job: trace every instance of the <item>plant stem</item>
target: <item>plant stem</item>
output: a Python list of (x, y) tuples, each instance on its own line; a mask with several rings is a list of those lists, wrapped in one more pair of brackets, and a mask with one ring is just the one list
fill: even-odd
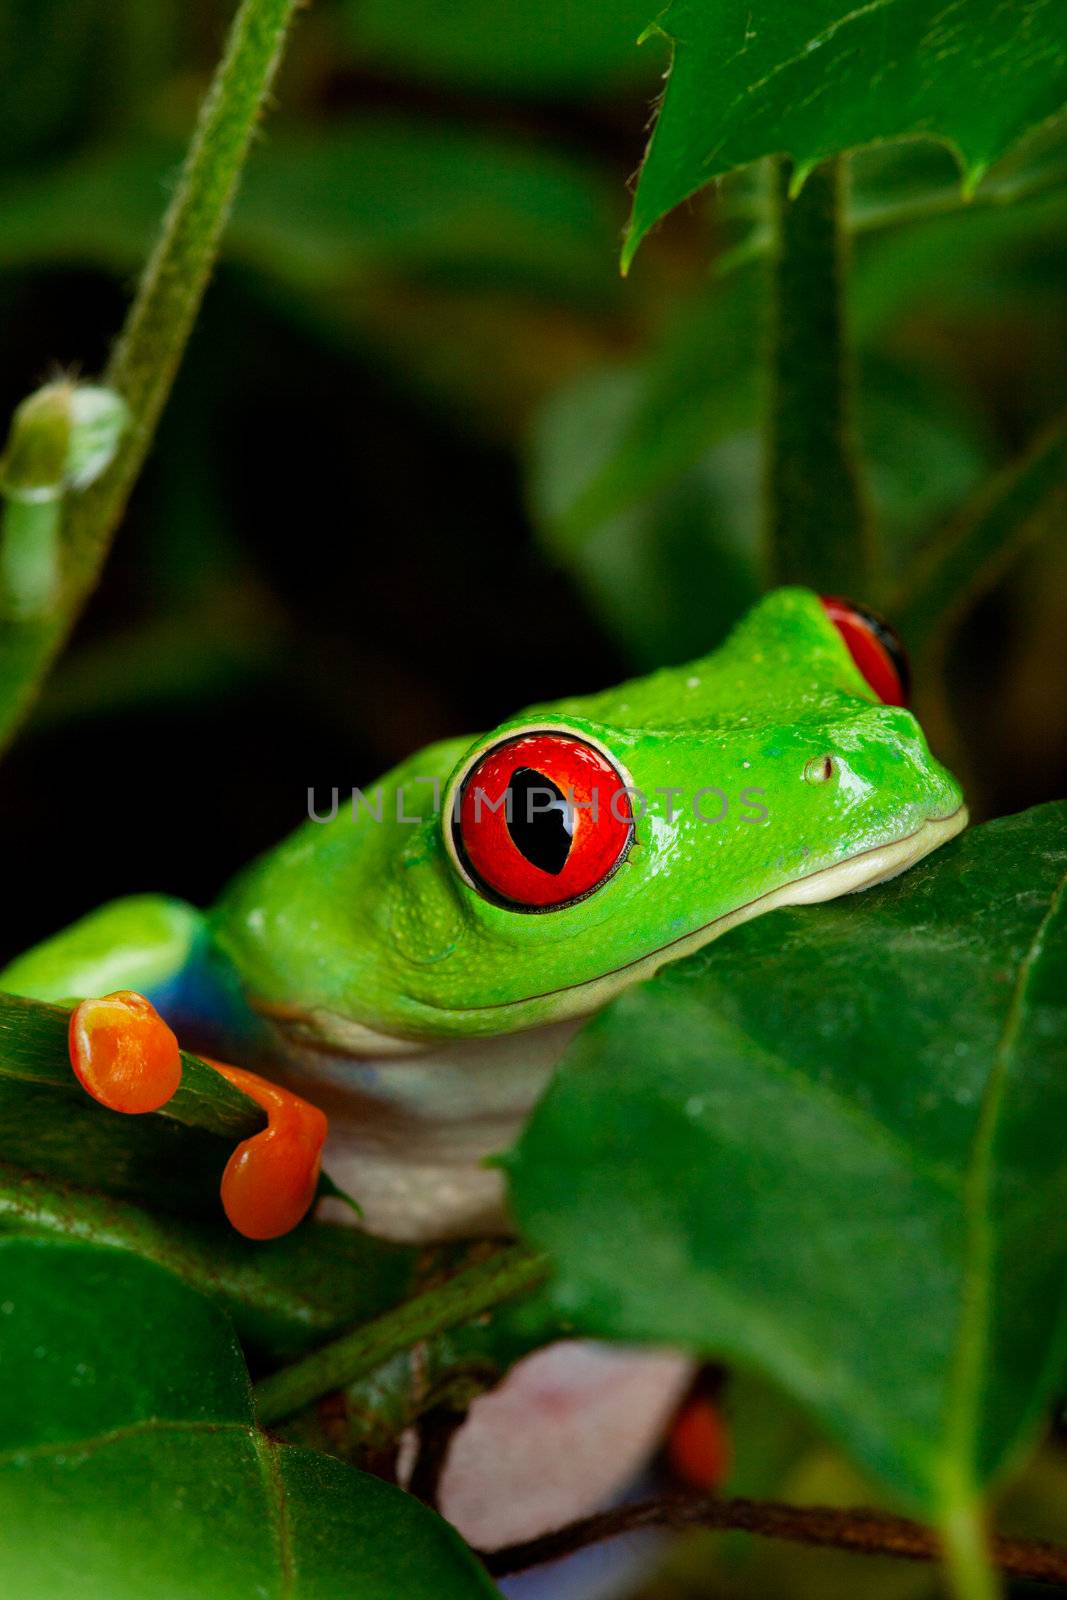
[[(936, 1532), (913, 1521), (866, 1509), (844, 1509), (789, 1505), (778, 1502), (671, 1496), (620, 1507), (580, 1520), (543, 1537), (483, 1554), (482, 1559), (493, 1576), (502, 1577), (555, 1560), (596, 1543), (645, 1528), (734, 1530), (762, 1537), (908, 1560), (937, 1561), (944, 1549)], [(1067, 1585), (1067, 1549), (1043, 1541), (996, 1538), (990, 1543), (990, 1560), (999, 1571), (1041, 1582)], [(956, 1588), (957, 1596), (971, 1600), (996, 1594), (995, 1588)]]
[(258, 1418), (264, 1426), (281, 1420), (328, 1393), (344, 1387), (373, 1372), (395, 1354), (424, 1339), (462, 1323), (492, 1308), (498, 1303), (539, 1285), (549, 1272), (546, 1258), (518, 1244), (501, 1249), (488, 1259), (462, 1271), (448, 1281), (330, 1343), (308, 1357), (262, 1380), (255, 1389)]
[(68, 496), (64, 529), (65, 563), (61, 595), (55, 608), (41, 620), (0, 623), (0, 748), (10, 739), (98, 579), (111, 540), (147, 452), (202, 299), (255, 129), (276, 72), (288, 28), (301, 0), (241, 0), (226, 48), (203, 106), (174, 197), (107, 369), (105, 382), (128, 402), (132, 423), (111, 467), (89, 490)]
[(948, 1586), (955, 1600), (996, 1600), (1001, 1592), (1001, 1585), (991, 1561), (991, 1553), (982, 1520), (977, 1497), (960, 1500), (958, 1506), (951, 1508), (942, 1521), (942, 1547)]
[[(852, 207), (847, 218), (847, 235), (852, 240), (965, 214), (969, 216), (1058, 195), (1067, 179), (1067, 167), (1056, 166), (1023, 176), (984, 180), (970, 201), (962, 199), (958, 181), (930, 193)], [(743, 197), (732, 197), (728, 216), (749, 224), (750, 234), (718, 256), (713, 268), (715, 278), (723, 278), (739, 268), (770, 256), (774, 246), (774, 229), (767, 223), (764, 204), (748, 201)]]
[(870, 529), (861, 494), (852, 420), (852, 375), (843, 302), (847, 241), (842, 221), (845, 175), (843, 158), (834, 158), (813, 171), (796, 197), (791, 197), (792, 164), (780, 157), (773, 172), (777, 248), (774, 265), (765, 536), (767, 566), (773, 583), (799, 583), (860, 598), (870, 592), (873, 559)]

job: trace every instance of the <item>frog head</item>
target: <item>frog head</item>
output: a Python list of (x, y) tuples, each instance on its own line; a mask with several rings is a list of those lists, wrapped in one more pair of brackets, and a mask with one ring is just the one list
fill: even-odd
[(958, 784), (931, 755), (916, 718), (903, 707), (901, 672), (892, 640), (867, 614), (792, 587), (770, 593), (707, 657), (598, 693), (533, 706), (477, 740), (454, 740), (427, 749), (363, 792), (340, 794), (328, 820), (312, 821), (237, 881), (215, 916), (215, 937), (257, 1007), (338, 1051), (369, 1055), (395, 1043), (504, 1034), (590, 1014), (626, 986), (763, 911), (862, 889), (901, 871), (962, 828), (967, 818)]

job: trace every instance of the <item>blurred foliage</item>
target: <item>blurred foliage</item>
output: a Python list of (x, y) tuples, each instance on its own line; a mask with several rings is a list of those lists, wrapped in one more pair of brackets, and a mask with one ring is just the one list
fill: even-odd
[[(667, 51), (657, 40), (636, 48), (643, 11), (580, 0), (502, 8), (471, 0), (445, 13), (421, 0), (319, 0), (296, 31), (273, 118), (252, 160), (225, 257), (106, 581), (4, 777), (3, 822), (55, 863), (31, 904), (7, 902), (0, 956), (117, 892), (160, 887), (201, 899), (299, 817), (310, 782), (366, 781), (421, 740), (488, 725), (520, 704), (709, 648), (759, 584), (760, 384), (767, 190), (758, 166), (706, 192), (648, 243), (625, 283), (615, 273), (630, 176)], [(888, 581), (896, 578), (990, 469), (1007, 463), (1063, 401), (1064, 137), (1052, 128), (992, 168), (966, 206), (947, 151), (922, 141), (870, 151), (853, 160), (854, 318), (862, 356), (861, 417)], [(11, 1), (0, 34), (7, 84), (0, 178), (0, 397), (10, 409), (50, 371), (42, 354), (89, 377), (98, 372), (230, 12), (227, 3)], [(1062, 620), (1055, 550), (1047, 542), (1004, 578), (952, 651), (949, 694), (980, 814), (1038, 800), (1063, 787), (1066, 711), (1057, 675), (1034, 671), (1023, 736), (1016, 689), (1021, 660), (1054, 659)], [(144, 802), (118, 811), (95, 777), (100, 750), (136, 752)], [(211, 775), (211, 819), (193, 815), (169, 775), (190, 761)], [(74, 773), (78, 800), (59, 836), (49, 814)]]
[(648, 78), (648, 62), (637, 57), (634, 44), (649, 20), (647, 0), (621, 0), (606, 6), (599, 0), (559, 0), (549, 7), (536, 0), (511, 0), (505, 8), (491, 0), (458, 0), (444, 8), (433, 0), (348, 0), (346, 10), (357, 57), (414, 78), (506, 95), (608, 97), (621, 86)]

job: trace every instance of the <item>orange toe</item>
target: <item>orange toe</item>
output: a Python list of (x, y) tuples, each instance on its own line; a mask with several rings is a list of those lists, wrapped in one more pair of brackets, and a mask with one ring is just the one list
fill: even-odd
[[(220, 1188), (225, 1213), (236, 1230), (251, 1239), (268, 1240), (288, 1233), (303, 1219), (315, 1199), (327, 1126), (325, 1114), (299, 1097), (249, 1071), (210, 1061), (210, 1065), (267, 1111), (268, 1127), (237, 1145), (226, 1166)], [(80, 1084), (97, 1102), (119, 1113), (138, 1114), (158, 1110), (170, 1100), (181, 1082), (181, 1058), (176, 1037), (146, 998), (132, 991), (121, 991), (81, 1002), (71, 1015), (68, 1034), (71, 1064)]]
[(71, 1015), (68, 1034), (70, 1059), (76, 1076), (87, 1093), (110, 1110), (137, 1115), (159, 1109), (171, 1099), (181, 1082), (181, 1062), (177, 1038), (146, 998), (132, 991), (119, 991), (104, 997), (82, 1001)]
[(707, 1397), (697, 1396), (683, 1406), (673, 1425), (668, 1442), (668, 1456), (673, 1469), (680, 1479), (691, 1487), (707, 1492), (718, 1489), (729, 1474), (731, 1453), (729, 1435), (726, 1424), (718, 1408)]
[(211, 1065), (267, 1112), (268, 1128), (240, 1143), (229, 1159), (221, 1183), (221, 1198), (227, 1217), (236, 1230), (250, 1239), (267, 1240), (287, 1234), (305, 1217), (315, 1197), (328, 1125), (325, 1113), (289, 1091), (250, 1072), (213, 1061)]

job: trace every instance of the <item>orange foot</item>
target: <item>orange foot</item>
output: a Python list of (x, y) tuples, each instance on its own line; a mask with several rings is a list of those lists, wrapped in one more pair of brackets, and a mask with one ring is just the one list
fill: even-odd
[(731, 1462), (731, 1451), (729, 1433), (723, 1416), (711, 1399), (698, 1393), (683, 1403), (670, 1431), (667, 1448), (669, 1462), (676, 1475), (687, 1485), (707, 1493), (716, 1491), (728, 1476)]
[[(327, 1128), (326, 1115), (300, 1097), (250, 1072), (213, 1061), (208, 1063), (266, 1111), (268, 1127), (239, 1144), (227, 1162), (220, 1188), (223, 1207), (234, 1229), (256, 1241), (276, 1238), (292, 1230), (308, 1212), (316, 1191)], [(83, 1001), (72, 1013), (69, 1028), (70, 1061), (80, 1084), (97, 1101), (112, 1110), (133, 1115), (158, 1110), (171, 1099), (181, 1081), (181, 1060), (176, 1037), (146, 998), (132, 991), (120, 991), (105, 997)]]

